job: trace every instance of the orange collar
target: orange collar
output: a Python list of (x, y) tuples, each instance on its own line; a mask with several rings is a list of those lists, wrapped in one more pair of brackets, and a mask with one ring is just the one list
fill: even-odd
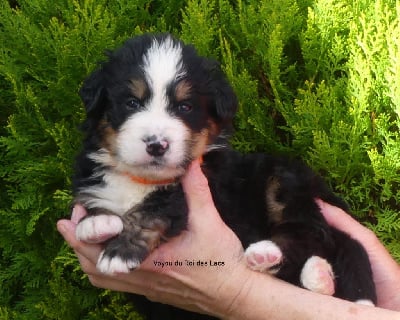
[(176, 180), (175, 178), (160, 180), (152, 180), (137, 176), (132, 175), (128, 173), (126, 173), (126, 174), (132, 182), (133, 182), (146, 185), (163, 185), (170, 184), (176, 182)]
[[(126, 173), (126, 174), (132, 182), (141, 184), (146, 185), (165, 185), (174, 183), (177, 181), (176, 178), (167, 179), (159, 180), (152, 180), (137, 176), (132, 175), (128, 173)], [(198, 159), (201, 165), (203, 162), (203, 157), (201, 157)]]

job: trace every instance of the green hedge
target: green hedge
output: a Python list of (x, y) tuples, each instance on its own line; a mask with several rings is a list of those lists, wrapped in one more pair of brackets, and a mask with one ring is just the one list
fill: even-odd
[(127, 38), (147, 31), (168, 31), (195, 45), (202, 54), (215, 57), (221, 62), (239, 97), (241, 106), (236, 121), (237, 131), (232, 141), (234, 147), (244, 152), (261, 151), (281, 153), (300, 157), (325, 177), (330, 185), (349, 202), (355, 214), (377, 233), (396, 259), (400, 261), (400, 75), (400, 5), (394, 0), (274, 0), (267, 1), (185, 0), (164, 1), (160, 0), (56, 0), (0, 0), (0, 183), (0, 319), (140, 319), (129, 304), (125, 304), (123, 295), (93, 288), (79, 269), (78, 262), (54, 228), (58, 218), (69, 216), (71, 164), (80, 145), (80, 134), (77, 128), (83, 117), (83, 110), (77, 93), (83, 79), (103, 57), (104, 49), (117, 47)]

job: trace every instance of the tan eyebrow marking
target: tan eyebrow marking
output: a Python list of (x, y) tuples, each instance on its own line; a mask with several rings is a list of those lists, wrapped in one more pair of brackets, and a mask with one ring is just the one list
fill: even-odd
[(147, 89), (147, 85), (145, 82), (145, 81), (138, 79), (134, 79), (130, 80), (130, 86), (129, 86), (133, 95), (137, 98), (139, 99), (143, 99), (145, 96)]
[(178, 83), (175, 88), (175, 97), (177, 101), (182, 101), (190, 97), (191, 90), (191, 86), (189, 82), (183, 80)]

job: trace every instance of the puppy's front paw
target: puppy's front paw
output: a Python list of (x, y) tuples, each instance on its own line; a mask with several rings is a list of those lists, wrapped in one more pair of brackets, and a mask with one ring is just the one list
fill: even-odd
[(104, 249), (100, 255), (96, 266), (99, 271), (104, 274), (112, 275), (118, 273), (128, 273), (132, 270), (137, 268), (140, 264), (140, 261), (133, 258), (131, 259), (124, 259), (120, 256), (111, 257), (105, 253)]
[(279, 267), (282, 261), (283, 257), (282, 251), (280, 249), (275, 243), (269, 240), (264, 240), (252, 244), (248, 247), (244, 253), (248, 267), (255, 271), (266, 272), (271, 274), (275, 274), (279, 271)]
[[(127, 273), (137, 268), (140, 264), (160, 243), (162, 239), (166, 239), (164, 233), (169, 223), (163, 220), (150, 217), (144, 215), (139, 211), (131, 210), (121, 217), (115, 215), (116, 221), (109, 219), (114, 216), (100, 215), (93, 216), (94, 220), (89, 218), (82, 220), (83, 225), (81, 228), (85, 233), (80, 231), (79, 235), (83, 234), (86, 239), (90, 239), (102, 231), (113, 232), (115, 236), (108, 240), (105, 244), (104, 250), (99, 257), (97, 263), (97, 269), (104, 274)], [(103, 223), (98, 223), (99, 217), (104, 217), (99, 221)], [(91, 226), (92, 221), (96, 227)]]
[(113, 215), (99, 215), (89, 216), (80, 221), (76, 229), (76, 239), (89, 243), (100, 243), (105, 241), (121, 233), (123, 229), (123, 225), (122, 221), (119, 216)]
[(140, 239), (132, 237), (132, 233), (124, 230), (119, 236), (108, 241), (104, 249), (100, 255), (97, 262), (97, 269), (104, 274), (127, 273), (137, 268), (143, 260), (147, 257), (151, 250), (148, 246), (146, 242)]
[(312, 256), (305, 263), (301, 272), (300, 279), (303, 286), (311, 291), (327, 295), (333, 295), (335, 291), (334, 273), (331, 266), (328, 261), (318, 256)]

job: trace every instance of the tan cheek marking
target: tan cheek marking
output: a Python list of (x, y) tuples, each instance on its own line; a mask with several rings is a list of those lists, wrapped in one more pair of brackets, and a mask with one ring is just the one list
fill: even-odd
[(111, 126), (108, 122), (104, 121), (102, 122), (101, 122), (99, 126), (99, 130), (101, 133), (102, 139), (101, 146), (106, 149), (112, 154), (115, 154), (116, 150), (115, 148), (116, 144), (117, 133)]
[(193, 146), (191, 152), (193, 160), (194, 159), (201, 157), (204, 153), (208, 144), (209, 136), (209, 129), (203, 129), (201, 132), (192, 136)]
[(204, 128), (200, 133), (194, 134), (192, 136), (191, 140), (192, 142), (191, 155), (193, 159), (196, 159), (200, 157), (204, 154), (206, 150), (208, 145), (212, 144), (214, 139), (220, 134), (220, 131), (218, 125), (214, 122), (210, 120), (209, 122), (208, 120), (208, 128)]
[(214, 141), (211, 141), (216, 138), (220, 133), (221, 132), (217, 124), (213, 121), (209, 120), (208, 123), (209, 127), (209, 131), (208, 135), (209, 139), (208, 143), (210, 144)]
[(278, 178), (274, 177), (272, 177), (268, 179), (266, 191), (266, 201), (270, 215), (270, 217), (269, 217), (273, 222), (277, 223), (281, 221), (283, 217), (283, 211), (285, 207), (285, 205), (277, 201), (277, 194), (280, 188), (280, 184)]

